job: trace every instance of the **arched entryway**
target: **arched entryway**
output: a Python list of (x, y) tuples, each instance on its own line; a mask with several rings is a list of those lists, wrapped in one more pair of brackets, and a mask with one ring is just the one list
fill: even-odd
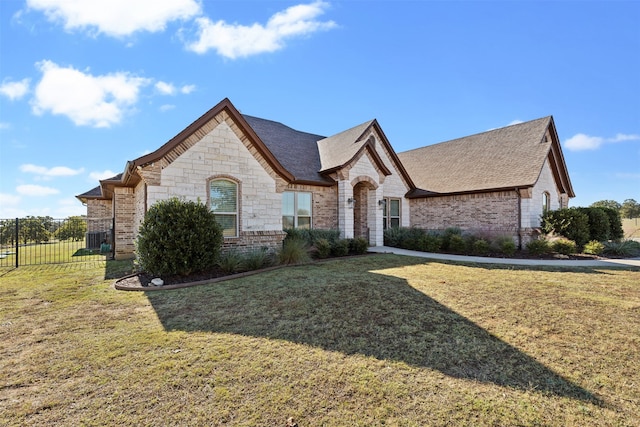
[(378, 187), (377, 183), (369, 177), (359, 177), (352, 182), (353, 188), (353, 197), (355, 201), (353, 208), (353, 230), (355, 238), (362, 237), (372, 244), (377, 243), (372, 241), (372, 229), (376, 229), (377, 215), (376, 207), (377, 207), (376, 191)]

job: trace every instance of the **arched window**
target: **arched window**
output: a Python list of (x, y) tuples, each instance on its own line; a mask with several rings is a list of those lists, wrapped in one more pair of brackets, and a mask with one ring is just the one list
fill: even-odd
[(209, 182), (209, 207), (214, 214), (217, 221), (222, 227), (224, 237), (238, 237), (238, 184), (232, 180), (226, 179), (214, 179)]
[(550, 205), (550, 195), (548, 192), (544, 192), (543, 195), (543, 201), (542, 199), (543, 205), (543, 213), (544, 213), (550, 210), (551, 206)]

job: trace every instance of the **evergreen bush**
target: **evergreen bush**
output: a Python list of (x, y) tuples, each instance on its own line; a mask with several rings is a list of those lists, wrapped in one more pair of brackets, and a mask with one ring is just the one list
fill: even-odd
[(541, 255), (550, 253), (551, 249), (548, 241), (543, 238), (532, 240), (526, 244), (527, 251), (531, 254), (536, 255)]
[(136, 242), (136, 247), (138, 262), (143, 271), (153, 275), (185, 275), (206, 270), (214, 267), (220, 252), (223, 241), (222, 229), (216, 221), (213, 213), (203, 204), (191, 201), (183, 201), (177, 198), (172, 198), (167, 200), (157, 202), (149, 208), (141, 225)]
[(576, 253), (577, 250), (575, 242), (565, 238), (559, 238), (554, 240), (551, 244), (551, 248), (553, 252), (555, 252), (566, 255), (570, 255)]
[(359, 255), (365, 254), (368, 250), (369, 246), (369, 242), (363, 237), (358, 237), (354, 239), (353, 239), (349, 242), (350, 244), (350, 252), (354, 254)]
[(557, 210), (545, 212), (542, 217), (541, 225), (542, 229), (545, 234), (553, 234), (565, 237), (574, 241), (579, 248), (582, 248), (590, 239), (589, 218), (587, 214), (583, 212), (578, 208), (566, 208)]
[(624, 231), (623, 231), (621, 215), (619, 210), (609, 207), (602, 207), (602, 208), (609, 218), (610, 234), (609, 238), (612, 240), (619, 240), (624, 238)]
[(348, 239), (342, 239), (334, 242), (332, 246), (331, 252), (334, 256), (338, 257), (347, 256), (349, 253), (349, 249), (350, 243)]

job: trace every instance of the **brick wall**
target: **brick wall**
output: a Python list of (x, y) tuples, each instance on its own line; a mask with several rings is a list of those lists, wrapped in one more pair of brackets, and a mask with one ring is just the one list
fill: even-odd
[(443, 230), (449, 227), (457, 227), (471, 232), (498, 235), (509, 235), (516, 236), (518, 229), (518, 194), (514, 191), (475, 194), (411, 199), (411, 226), (431, 230)]
[(112, 200), (103, 200), (89, 199), (87, 202), (87, 232), (102, 232), (109, 231), (112, 227), (113, 221), (112, 204), (113, 204)]
[(135, 205), (135, 197), (133, 188), (123, 187), (114, 187), (115, 223), (115, 260), (134, 258), (134, 245), (135, 233), (137, 233), (137, 228), (134, 229)]

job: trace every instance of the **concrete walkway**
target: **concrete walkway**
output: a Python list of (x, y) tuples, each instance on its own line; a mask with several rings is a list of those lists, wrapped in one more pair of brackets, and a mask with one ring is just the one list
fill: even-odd
[(640, 258), (622, 259), (592, 260), (560, 260), (528, 259), (497, 258), (446, 254), (438, 253), (431, 253), (407, 250), (398, 248), (383, 246), (369, 247), (369, 252), (382, 253), (393, 253), (393, 254), (427, 258), (437, 260), (444, 260), (473, 263), (497, 264), (533, 266), (572, 267), (640, 267)]

